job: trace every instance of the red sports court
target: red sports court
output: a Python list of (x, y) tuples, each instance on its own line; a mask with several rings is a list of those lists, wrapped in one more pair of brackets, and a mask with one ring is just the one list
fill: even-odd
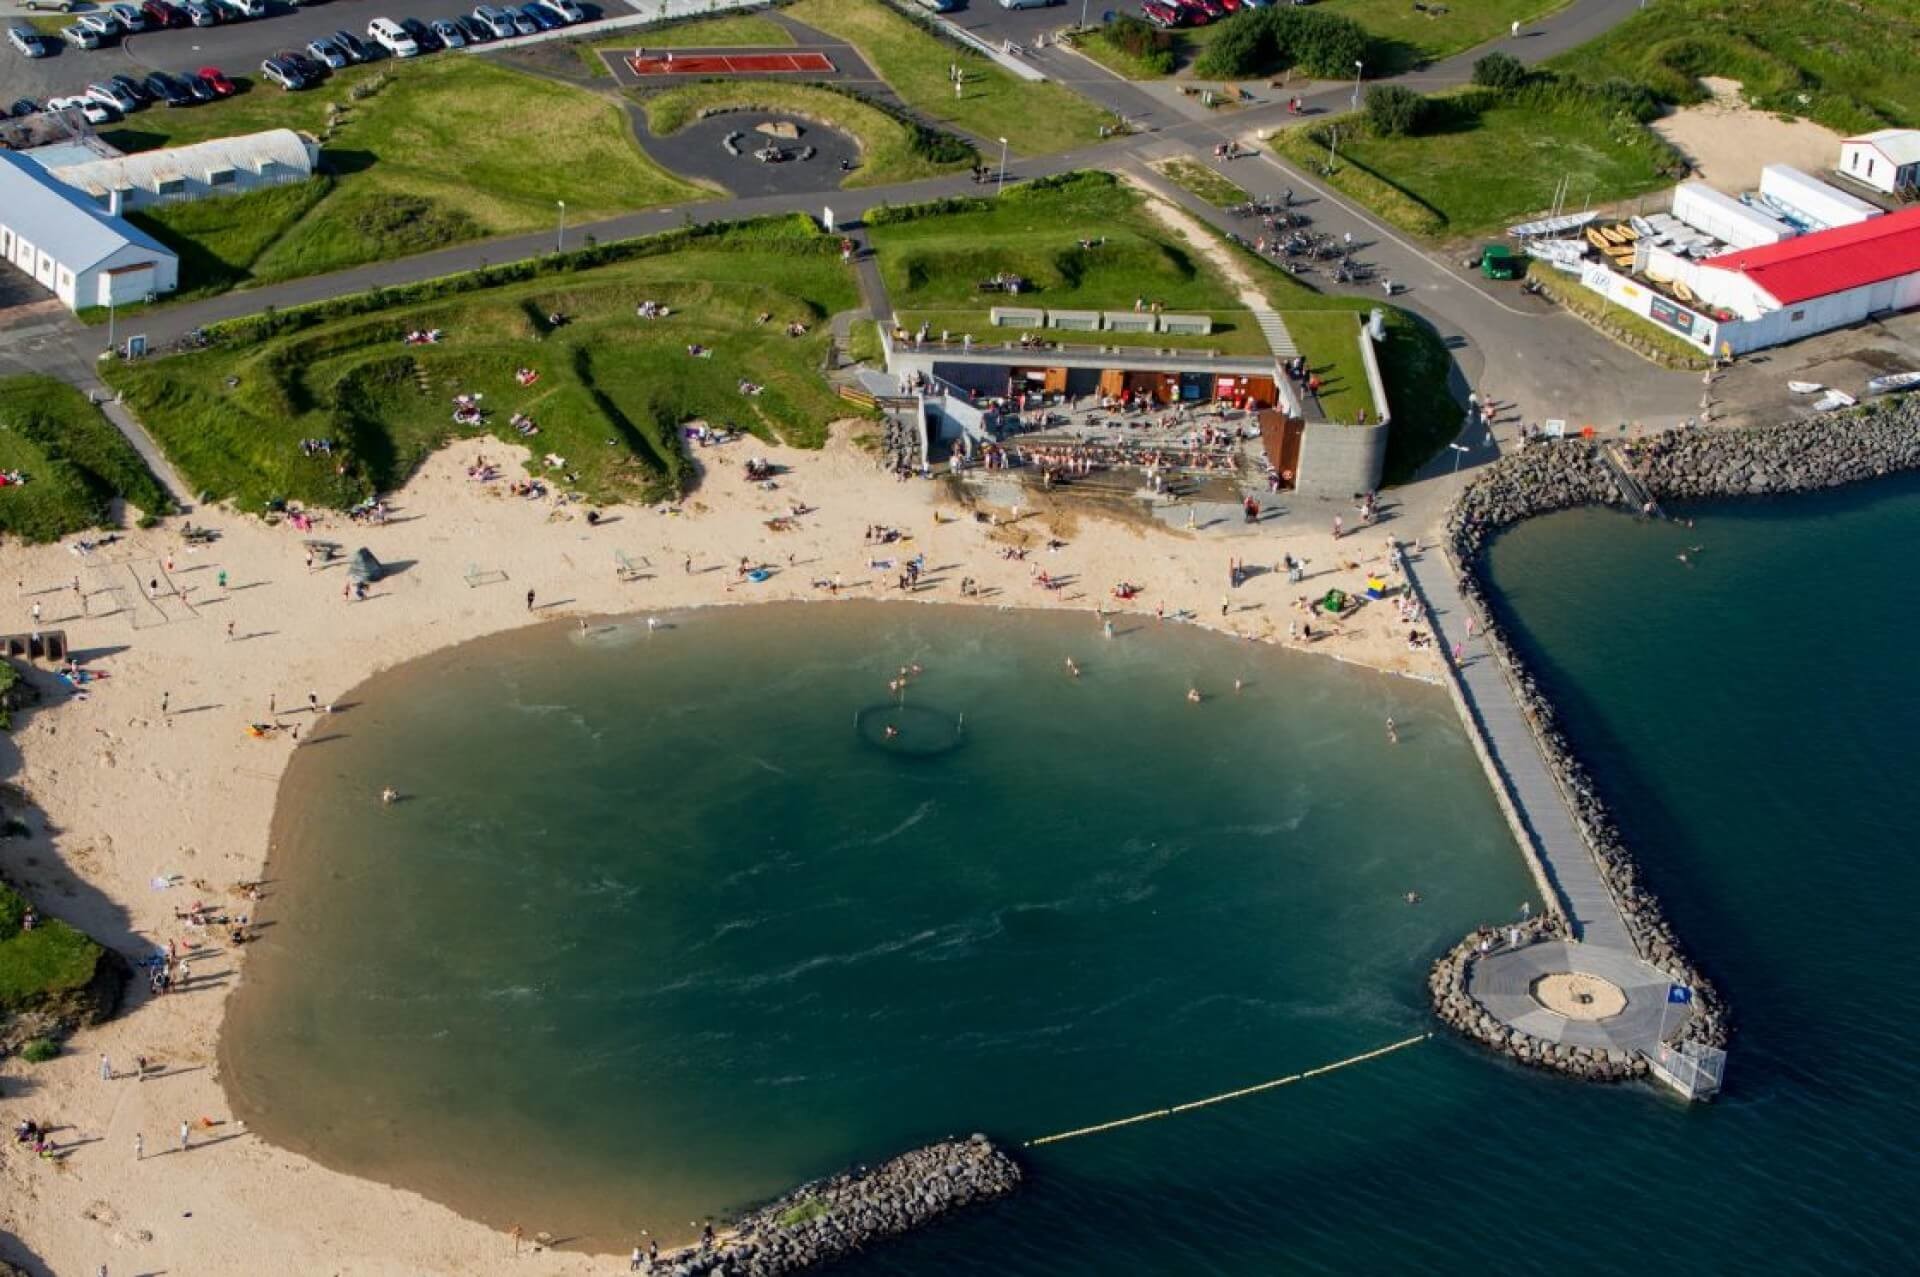
[(816, 52), (717, 54), (668, 54), (629, 56), (624, 60), (637, 76), (673, 74), (713, 75), (787, 73), (831, 73), (837, 69), (828, 57)]

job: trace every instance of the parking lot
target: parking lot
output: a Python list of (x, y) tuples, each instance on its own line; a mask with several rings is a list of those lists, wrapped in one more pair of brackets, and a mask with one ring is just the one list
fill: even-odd
[[(156, 69), (187, 74), (212, 64), (232, 76), (256, 77), (262, 60), (283, 49), (301, 49), (313, 39), (344, 29), (364, 41), (367, 24), (376, 17), (412, 17), (427, 21), (469, 13), (480, 0), (463, 5), (457, 0), (330, 0), (300, 7), (270, 2), (268, 17), (206, 28), (190, 27), (137, 33), (90, 52), (62, 43), (54, 56), (35, 60), (20, 56), (11, 46), (0, 45), (0, 109), (23, 96), (43, 102), (48, 97), (81, 93), (88, 83), (123, 73), (140, 77)], [(583, 3), (589, 22), (603, 16), (603, 7), (618, 15), (627, 11), (617, 0), (605, 6)], [(0, 14), (0, 23), (10, 24), (26, 16), (17, 4), (8, 3)], [(66, 23), (100, 5), (84, 4), (63, 19)], [(61, 15), (37, 14), (41, 19)]]
[(1099, 25), (1106, 14), (1140, 16), (1140, 0), (1084, 0), (1072, 0), (1029, 9), (1005, 9), (995, 0), (965, 0), (961, 7), (940, 16), (988, 43), (998, 46), (1007, 41), (1030, 48), (1041, 33), (1050, 34), (1080, 23), (1083, 12), (1089, 25)]

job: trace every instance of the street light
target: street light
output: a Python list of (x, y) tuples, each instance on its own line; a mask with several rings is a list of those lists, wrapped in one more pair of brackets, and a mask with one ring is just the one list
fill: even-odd
[(1353, 109), (1358, 110), (1360, 103), (1360, 95), (1363, 70), (1363, 62), (1357, 58), (1355, 62), (1356, 72), (1356, 80), (1352, 100)]
[(997, 196), (1004, 193), (1004, 187), (1007, 169), (1008, 139), (1000, 136), (999, 141), (1002, 148), (999, 170), (998, 185), (996, 193)]
[(1470, 447), (1457, 443), (1453, 443), (1448, 445), (1455, 453), (1455, 462), (1452, 473), (1457, 477), (1460, 463), (1462, 456), (1471, 451)]
[(558, 223), (556, 233), (556, 256), (563, 252), (566, 206), (564, 200), (556, 200), (558, 211)]
[(1087, 28), (1088, 10), (1089, 0), (1083, 0), (1083, 6), (1082, 15), (1079, 26), (1083, 30)]

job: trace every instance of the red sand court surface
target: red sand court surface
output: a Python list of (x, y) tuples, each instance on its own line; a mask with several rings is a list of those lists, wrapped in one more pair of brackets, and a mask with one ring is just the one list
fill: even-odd
[(835, 71), (834, 64), (822, 53), (801, 52), (797, 53), (731, 54), (696, 54), (629, 56), (624, 60), (636, 75), (689, 74), (710, 75), (809, 72), (818, 73)]

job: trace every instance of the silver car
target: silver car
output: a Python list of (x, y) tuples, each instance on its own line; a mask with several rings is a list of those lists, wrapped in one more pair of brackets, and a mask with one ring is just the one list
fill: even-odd
[(351, 57), (330, 37), (323, 37), (312, 41), (306, 47), (306, 53), (335, 71), (351, 64)]
[(135, 96), (123, 87), (109, 82), (94, 82), (86, 86), (85, 96), (109, 106), (121, 114), (129, 114), (138, 109), (141, 104)]
[(465, 47), (467, 41), (464, 32), (453, 22), (446, 20), (435, 20), (429, 24), (431, 30), (447, 49), (457, 49)]
[(84, 50), (98, 49), (103, 42), (101, 35), (92, 28), (76, 24), (62, 29), (61, 34), (72, 46)]
[(109, 10), (129, 34), (146, 30), (149, 24), (144, 13), (134, 5), (126, 3), (120, 3), (110, 6)]
[(501, 8), (491, 5), (481, 5), (472, 10), (472, 16), (489, 30), (494, 38), (501, 39), (510, 38), (516, 34), (516, 27), (512, 16)]
[(113, 14), (109, 11), (102, 10), (82, 15), (77, 21), (77, 25), (93, 31), (103, 40), (110, 39), (121, 34), (122, 28)]
[(196, 27), (211, 27), (217, 25), (221, 19), (220, 11), (209, 0), (186, 0), (183, 6), (192, 25)]
[(8, 40), (22, 56), (32, 59), (48, 56), (52, 51), (44, 37), (34, 29), (18, 26), (11, 26), (8, 30)]

